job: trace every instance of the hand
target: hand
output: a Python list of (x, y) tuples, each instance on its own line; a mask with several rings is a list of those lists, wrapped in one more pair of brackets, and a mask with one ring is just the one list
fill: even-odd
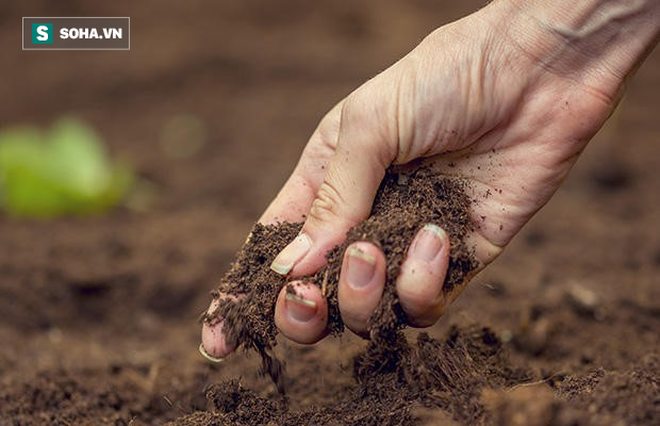
[[(622, 83), (648, 47), (622, 44), (623, 53), (616, 54), (617, 43), (602, 45), (603, 31), (591, 36), (591, 44), (600, 45), (604, 58), (595, 61), (599, 49), (584, 50), (585, 38), (566, 38), (565, 32), (549, 30), (544, 21), (548, 14), (535, 15), (526, 4), (498, 1), (474, 14), (435, 31), (404, 58), (350, 94), (326, 115), (309, 141), (294, 172), (259, 221), (266, 223), (306, 220), (300, 235), (280, 253), (271, 267), (278, 273), (301, 277), (316, 272), (325, 262), (325, 252), (344, 241), (346, 232), (368, 216), (377, 189), (389, 165), (405, 165), (422, 158), (436, 173), (467, 178), (480, 203), (473, 203), (471, 214), (476, 230), (469, 238), (482, 267), (492, 261), (524, 224), (550, 198), (591, 137), (600, 128), (616, 104)], [(396, 283), (397, 294), (411, 325), (424, 327), (434, 323), (459, 292), (443, 295), (441, 289), (448, 263), (449, 243), (442, 229), (430, 224), (421, 229), (413, 241)], [(382, 252), (370, 242), (357, 242), (347, 248), (339, 284), (339, 306), (345, 325), (356, 333), (365, 334), (367, 321), (380, 300), (385, 280), (386, 261)], [(276, 304), (275, 321), (281, 332), (295, 342), (314, 343), (326, 335), (327, 305), (318, 287), (300, 282), (294, 298), (283, 289)], [(202, 337), (204, 347), (212, 356), (224, 356), (234, 349), (225, 344), (221, 324), (204, 326)]]

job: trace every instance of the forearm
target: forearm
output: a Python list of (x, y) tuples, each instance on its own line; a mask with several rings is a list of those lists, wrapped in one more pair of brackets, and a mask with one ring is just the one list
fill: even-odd
[(499, 0), (489, 6), (500, 21), (501, 31), (544, 68), (560, 75), (579, 78), (584, 84), (600, 88), (605, 91), (617, 90), (634, 69), (640, 64), (657, 43), (660, 36), (660, 1), (656, 0)]

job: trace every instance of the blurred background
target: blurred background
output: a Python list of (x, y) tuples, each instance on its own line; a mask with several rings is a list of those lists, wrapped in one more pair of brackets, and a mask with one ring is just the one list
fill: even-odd
[[(21, 124), (46, 128), (63, 115), (74, 116), (90, 125), (106, 143), (110, 158), (129, 165), (140, 189), (128, 201), (104, 214), (44, 220), (0, 216), (0, 343), (0, 398), (14, 415), (30, 420), (49, 410), (21, 400), (27, 394), (69, 380), (97, 401), (97, 411), (90, 410), (89, 420), (130, 414), (153, 425), (204, 406), (203, 387), (222, 376), (241, 375), (267, 393), (274, 390), (255, 376), (254, 361), (238, 359), (218, 367), (207, 367), (196, 354), (199, 329), (196, 318), (209, 302), (209, 294), (255, 221), (290, 173), (307, 139), (322, 116), (353, 89), (400, 58), (434, 29), (484, 6), (484, 1), (378, 0), (344, 2), (291, 0), (277, 1), (139, 1), (28, 0), (0, 2), (0, 129)], [(620, 110), (590, 146), (559, 193), (514, 242), (510, 250), (473, 284), (437, 328), (443, 331), (451, 321), (484, 322), (515, 335), (522, 317), (540, 303), (562, 311), (553, 302), (577, 291), (594, 295), (621, 329), (597, 322), (574, 338), (610, 333), (592, 342), (589, 356), (607, 366), (620, 367), (644, 345), (657, 349), (657, 319), (660, 252), (658, 187), (660, 56), (656, 50), (632, 81)], [(21, 51), (21, 16), (131, 16), (131, 51)], [(333, 393), (351, 380), (335, 361), (343, 357), (333, 351), (310, 351), (297, 356), (324, 362), (341, 377)], [(615, 350), (625, 359), (620, 363), (600, 353), (635, 332), (639, 343)], [(560, 351), (541, 359), (547, 366), (579, 365), (579, 356), (562, 355)], [(618, 318), (626, 302), (634, 309), (657, 309), (649, 318)], [(572, 347), (573, 339), (549, 336), (533, 349)], [(292, 385), (292, 395), (310, 393), (323, 385), (302, 381)], [(120, 396), (120, 409), (104, 403), (98, 392)], [(572, 328), (569, 311), (555, 323), (559, 330)], [(307, 397), (321, 404), (328, 395), (321, 392)], [(530, 351), (522, 344), (519, 357)]]

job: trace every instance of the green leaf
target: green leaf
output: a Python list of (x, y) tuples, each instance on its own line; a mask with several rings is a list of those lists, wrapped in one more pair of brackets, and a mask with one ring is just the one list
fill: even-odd
[(64, 118), (55, 123), (48, 133), (44, 134), (34, 127), (24, 126), (0, 131), (0, 204), (12, 216), (43, 217), (100, 212), (112, 207), (120, 202), (133, 182), (131, 170), (123, 165), (114, 165), (110, 163), (101, 139), (91, 127), (74, 118)]

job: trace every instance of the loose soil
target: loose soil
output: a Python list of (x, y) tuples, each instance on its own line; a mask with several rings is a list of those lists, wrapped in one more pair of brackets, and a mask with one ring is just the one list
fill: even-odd
[[(328, 252), (328, 264), (313, 276), (303, 279), (320, 287), (328, 301), (328, 328), (332, 334), (339, 335), (344, 329), (338, 306), (338, 285), (343, 256), (347, 246), (357, 241), (371, 241), (382, 249), (387, 261), (387, 280), (382, 299), (369, 322), (370, 345), (368, 352), (373, 358), (374, 369), (387, 368), (383, 364), (399, 362), (396, 354), (407, 349), (400, 344), (406, 340), (400, 332), (407, 320), (396, 295), (395, 281), (408, 248), (416, 232), (427, 223), (438, 224), (448, 233), (450, 240), (450, 259), (442, 291), (447, 294), (463, 285), (474, 273), (478, 265), (472, 250), (465, 242), (465, 237), (474, 229), (469, 215), (470, 199), (465, 190), (467, 183), (459, 179), (435, 176), (429, 169), (420, 169), (411, 173), (403, 174), (388, 170), (377, 193), (369, 218), (348, 231), (346, 242)], [(294, 286), (286, 283), (290, 278), (281, 276), (270, 270), (269, 266), (276, 256), (300, 231), (302, 224), (281, 223), (273, 225), (255, 224), (248, 241), (239, 253), (214, 295), (219, 302), (216, 310), (203, 316), (202, 320), (212, 325), (223, 320), (223, 329), (230, 344), (256, 350), (262, 357), (262, 370), (269, 375), (284, 393), (280, 362), (271, 351), (276, 342), (277, 329), (274, 323), (275, 304), (280, 290), (287, 284), (287, 291), (296, 292)]]
[[(657, 106), (660, 84), (660, 56), (656, 50), (631, 82), (621, 108), (588, 149), (556, 196), (526, 227), (496, 262), (476, 277), (437, 325), (423, 332), (403, 330), (407, 342), (392, 361), (376, 372), (373, 346), (347, 332), (307, 348), (273, 337), (274, 329), (254, 327), (284, 366), (285, 396), (269, 378), (260, 376), (261, 356), (242, 351), (219, 364), (210, 364), (198, 355), (199, 333), (198, 315), (210, 302), (209, 294), (229, 267), (256, 219), (288, 175), (317, 121), (340, 97), (403, 54), (433, 28), (482, 6), (482, 2), (376, 1), (348, 2), (284, 0), (273, 4), (254, 1), (191, 3), (93, 2), (50, 2), (35, 0), (0, 4), (0, 38), (8, 47), (2, 51), (0, 124), (27, 121), (45, 124), (67, 111), (91, 121), (105, 136), (112, 154), (130, 161), (156, 194), (141, 210), (121, 208), (101, 217), (67, 218), (48, 222), (0, 218), (0, 425), (277, 425), (281, 424), (382, 425), (600, 425), (607, 424), (654, 425), (659, 423), (660, 334), (660, 241), (657, 190), (660, 186)], [(24, 52), (20, 50), (21, 16), (132, 16), (131, 52)], [(162, 141), (159, 131), (179, 113), (195, 114), (206, 123), (207, 142), (187, 158), (173, 157)], [(341, 329), (340, 318), (331, 312), (336, 332)]]

